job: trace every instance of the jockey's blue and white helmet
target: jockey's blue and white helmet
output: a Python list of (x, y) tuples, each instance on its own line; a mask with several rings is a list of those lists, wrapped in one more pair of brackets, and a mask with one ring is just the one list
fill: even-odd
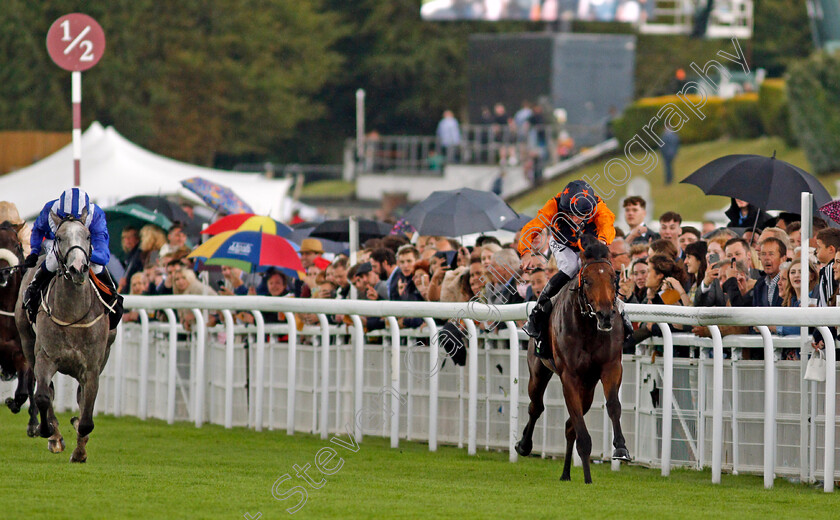
[(72, 188), (64, 191), (56, 202), (53, 209), (57, 216), (63, 219), (69, 216), (80, 220), (83, 211), (87, 208), (87, 215), (92, 216), (92, 209), (89, 195), (83, 190), (79, 188)]

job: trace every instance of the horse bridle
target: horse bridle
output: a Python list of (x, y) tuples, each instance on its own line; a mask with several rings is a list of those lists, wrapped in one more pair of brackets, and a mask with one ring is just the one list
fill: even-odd
[(53, 249), (59, 264), (59, 274), (67, 279), (70, 276), (67, 270), (66, 263), (67, 256), (75, 249), (79, 249), (83, 253), (85, 258), (84, 265), (88, 267), (90, 266), (91, 249), (92, 248), (90, 240), (88, 242), (88, 248), (86, 251), (81, 245), (75, 245), (71, 247), (62, 255), (59, 243), (58, 235), (59, 231), (64, 224), (71, 221), (82, 222), (81, 220), (70, 217), (62, 219), (62, 220), (57, 227), (54, 234), (55, 238), (53, 245)]
[[(23, 260), (24, 252), (22, 245), (18, 239), (15, 249), (15, 253), (18, 259), (18, 265), (0, 268), (0, 273), (4, 276), (8, 276), (4, 273), (10, 273), (9, 276), (15, 271), (24, 270)], [(13, 317), (15, 316), (14, 310), (10, 311), (0, 310), (0, 316)], [(14, 228), (3, 223), (0, 228), (7, 229), (13, 233), (16, 238), (18, 236)]]
[(596, 264), (608, 264), (612, 270), (612, 265), (609, 260), (599, 259), (587, 263), (579, 269), (578, 278), (578, 286), (574, 289), (578, 291), (578, 304), (582, 315), (589, 317), (596, 317), (596, 311), (586, 296), (585, 291), (582, 290), (583, 282), (582, 277), (585, 269)]

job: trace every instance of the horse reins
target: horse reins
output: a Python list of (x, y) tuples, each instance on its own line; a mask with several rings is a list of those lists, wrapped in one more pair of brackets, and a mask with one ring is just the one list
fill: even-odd
[(55, 233), (54, 232), (55, 239), (53, 243), (53, 247), (59, 266), (59, 270), (62, 277), (67, 278), (69, 275), (67, 271), (66, 262), (67, 256), (75, 249), (79, 249), (84, 256), (85, 259), (84, 266), (90, 266), (91, 246), (92, 247), (89, 240), (87, 251), (80, 245), (71, 246), (62, 256), (60, 247), (58, 243), (58, 233), (62, 225), (67, 222), (72, 221), (82, 222), (81, 221), (73, 218), (64, 218), (57, 227)]
[[(53, 316), (51, 310), (48, 305), (49, 295), (55, 280), (48, 285), (46, 292), (42, 298), (40, 307), (54, 323), (62, 327), (83, 328), (88, 328), (94, 325), (104, 316), (113, 311), (113, 306), (110, 306), (104, 301), (89, 274), (88, 275), (88, 282), (93, 286), (94, 292), (107, 311), (101, 314), (91, 321), (86, 323), (81, 324), (80, 321), (88, 315), (93, 307), (93, 300), (87, 312), (80, 318), (74, 322), (66, 322)], [(71, 218), (64, 218), (56, 229), (55, 233), (56, 239), (53, 244), (53, 248), (55, 252), (59, 265), (59, 270), (62, 277), (67, 278), (69, 277), (66, 265), (66, 258), (73, 250), (78, 248), (83, 254), (85, 258), (85, 265), (90, 266), (90, 257), (91, 243), (88, 244), (88, 248), (86, 251), (81, 245), (75, 245), (71, 247), (62, 255), (57, 238), (58, 233), (61, 227), (65, 222), (72, 221), (81, 221)]]
[(80, 318), (74, 322), (66, 322), (53, 316), (51, 310), (46, 303), (49, 297), (50, 291), (54, 283), (52, 282), (48, 285), (47, 290), (41, 301), (41, 308), (54, 323), (62, 327), (81, 328), (89, 328), (99, 321), (104, 316), (113, 312), (113, 306), (109, 306), (103, 299), (99, 293), (92, 280), (88, 277), (88, 281), (94, 286), (94, 292), (99, 300), (107, 310), (91, 321), (83, 324), (78, 323), (88, 315), (93, 307), (93, 302), (86, 313)]
[(593, 265), (601, 263), (609, 265), (612, 270), (612, 265), (610, 261), (602, 259), (598, 259), (587, 263), (581, 268), (578, 274), (578, 304), (582, 315), (589, 317), (596, 317), (596, 312), (587, 298), (584, 291), (580, 290), (582, 287), (582, 278), (584, 270)]

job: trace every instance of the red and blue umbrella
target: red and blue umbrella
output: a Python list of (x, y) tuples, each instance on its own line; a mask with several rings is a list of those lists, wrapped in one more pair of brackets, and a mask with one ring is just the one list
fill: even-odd
[(293, 230), (288, 226), (267, 216), (254, 215), (253, 213), (240, 213), (224, 217), (215, 222), (202, 231), (201, 234), (214, 235), (227, 231), (257, 231), (280, 236), (286, 238), (290, 236)]
[(189, 256), (203, 260), (206, 265), (225, 265), (239, 268), (246, 272), (264, 271), (271, 267), (287, 268), (297, 271), (304, 271), (299, 257), (291, 243), (279, 236), (257, 231), (226, 231), (215, 236), (194, 250)]
[(242, 199), (229, 188), (200, 177), (194, 177), (180, 182), (184, 187), (197, 194), (206, 203), (214, 209), (227, 214), (254, 213), (253, 209)]

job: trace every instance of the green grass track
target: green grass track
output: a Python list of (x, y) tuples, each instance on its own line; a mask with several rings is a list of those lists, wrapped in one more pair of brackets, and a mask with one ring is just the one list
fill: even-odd
[[(161, 421), (98, 416), (88, 447), (88, 463), (80, 465), (68, 463), (76, 438), (69, 425), (69, 413), (58, 416), (68, 449), (57, 455), (47, 452), (45, 439), (25, 437), (25, 415), (13, 416), (3, 408), (0, 429), (2, 463), (0, 519), (191, 519), (368, 518), (373, 519), (412, 518), (553, 518), (638, 518), (649, 520), (664, 518), (837, 518), (840, 514), (840, 492), (828, 496), (819, 489), (777, 479), (775, 490), (764, 490), (761, 477), (724, 475), (720, 485), (711, 485), (709, 471), (674, 470), (669, 478), (660, 477), (660, 471), (624, 465), (620, 472), (611, 472), (608, 464), (593, 465), (593, 485), (583, 485), (581, 468), (573, 468), (571, 482), (559, 482), (562, 461), (530, 458), (511, 464), (506, 453), (480, 451), (472, 458), (465, 451), (443, 445), (437, 453), (429, 453), (426, 444), (402, 442), (400, 449), (389, 449), (387, 439), (367, 437), (355, 452), (311, 435), (287, 436), (284, 431), (256, 432), (241, 428), (227, 430), (211, 424), (199, 429), (185, 422), (170, 426)], [(324, 478), (314, 466), (315, 454), (325, 447), (333, 447), (344, 464), (333, 474)], [(285, 511), (300, 502), (300, 494), (281, 502), (272, 496), (272, 485), (287, 472), (292, 478), (278, 485), (278, 495), (298, 484), (308, 488), (306, 503), (293, 515)], [(305, 466), (315, 482), (325, 479), (317, 490), (295, 477), (294, 465)], [(336, 458), (321, 467), (336, 468), (340, 461)]]

